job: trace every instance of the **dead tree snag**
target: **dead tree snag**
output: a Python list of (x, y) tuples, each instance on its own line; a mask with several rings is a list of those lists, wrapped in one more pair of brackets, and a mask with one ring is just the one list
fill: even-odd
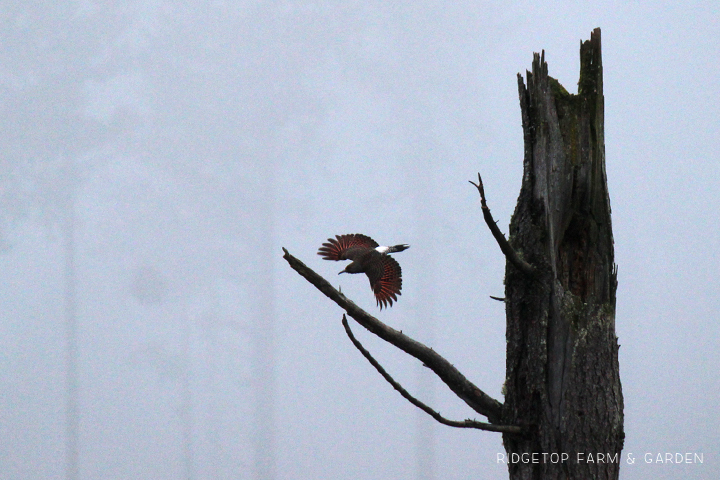
[(617, 338), (615, 334), (615, 311), (616, 273), (609, 198), (605, 169), (604, 128), (604, 106), (600, 30), (596, 29), (580, 47), (581, 65), (578, 95), (569, 94), (549, 73), (544, 57), (536, 54), (525, 85), (520, 74), (518, 80), (524, 138), (524, 173), (520, 195), (510, 226), (509, 245), (537, 270), (532, 277), (508, 260), (505, 280), (507, 358), (503, 423), (526, 426), (530, 434), (523, 436), (504, 435), (504, 444), (510, 459), (513, 453), (565, 453), (568, 457), (566, 462), (509, 463), (510, 479), (618, 479), (620, 455), (624, 442), (622, 393), (619, 375)]
[(342, 323), (351, 342), (404, 398), (447, 426), (502, 432), (510, 480), (618, 479), (624, 437), (623, 422), (623, 401), (619, 372), (615, 316), (616, 272), (608, 190), (605, 169), (604, 130), (604, 106), (600, 30), (594, 30), (590, 40), (580, 44), (581, 66), (578, 95), (569, 94), (549, 73), (543, 56), (535, 54), (531, 73), (527, 71), (527, 86), (518, 74), (518, 83), (525, 145), (523, 182), (507, 239), (491, 216), (480, 175), (475, 185), (480, 195), (483, 217), (506, 259), (505, 298), (491, 297), (506, 303), (507, 339), (505, 402), (501, 403), (485, 394), (441, 355), (367, 313), (285, 249), (283, 258), (304, 278), (341, 307), (354, 320), (369, 331), (420, 360), (475, 412), (488, 418), (488, 422), (449, 420), (414, 397), (389, 375), (354, 336), (344, 314)]

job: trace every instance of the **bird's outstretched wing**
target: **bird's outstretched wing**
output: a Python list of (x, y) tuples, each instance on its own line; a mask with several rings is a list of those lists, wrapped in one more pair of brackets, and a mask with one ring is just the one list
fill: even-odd
[(380, 308), (392, 306), (393, 301), (397, 301), (397, 295), (401, 295), (402, 281), (402, 275), (400, 266), (396, 260), (388, 255), (384, 254), (380, 254), (379, 261), (372, 263), (372, 267), (365, 272), (369, 279), (371, 287), (375, 295), (377, 303)]
[(356, 253), (369, 249), (374, 249), (380, 245), (371, 238), (362, 234), (347, 234), (343, 235), (336, 235), (336, 239), (328, 239), (328, 242), (323, 243), (317, 254), (320, 255), (326, 260), (342, 260), (353, 259)]

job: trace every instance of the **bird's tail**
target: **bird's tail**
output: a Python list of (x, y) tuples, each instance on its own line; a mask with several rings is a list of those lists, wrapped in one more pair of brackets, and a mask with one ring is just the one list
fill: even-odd
[(409, 248), (411, 246), (407, 244), (398, 244), (400, 245), (390, 246), (388, 252), (389, 253), (400, 252), (405, 250)]

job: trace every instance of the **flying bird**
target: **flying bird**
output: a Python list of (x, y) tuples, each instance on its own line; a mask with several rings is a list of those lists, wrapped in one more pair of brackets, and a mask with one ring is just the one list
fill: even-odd
[(336, 235), (335, 239), (330, 238), (327, 242), (322, 244), (318, 252), (325, 260), (353, 260), (338, 274), (347, 273), (365, 273), (368, 277), (378, 305), (380, 308), (392, 306), (393, 301), (397, 301), (397, 297), (400, 293), (402, 285), (401, 268), (397, 261), (388, 254), (403, 251), (410, 247), (406, 244), (391, 246), (381, 246), (370, 237), (360, 234), (347, 234), (345, 235)]

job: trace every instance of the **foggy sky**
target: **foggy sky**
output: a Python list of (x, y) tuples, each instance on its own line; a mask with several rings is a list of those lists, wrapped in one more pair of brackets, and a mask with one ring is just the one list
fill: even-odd
[[(625, 408), (625, 449), (641, 459), (621, 468), (621, 478), (720, 478), (718, 400), (720, 393), (720, 285), (718, 281), (720, 137), (715, 96), (720, 89), (717, 5), (710, 2), (673, 3), (457, 2), (450, 7), (440, 2), (155, 2), (17, 2), (2, 8), (0, 200), (0, 479), (65, 479), (65, 221), (74, 216), (79, 385), (79, 472), (82, 479), (175, 478), (242, 479), (257, 476), (258, 435), (269, 434), (271, 471), (277, 479), (506, 479), (507, 467), (495, 461), (503, 450), (500, 434), (449, 428), (435, 423), (397, 394), (350, 344), (340, 323), (342, 311), (289, 268), (281, 256), (283, 246), (381, 320), (439, 351), (485, 392), (500, 400), (505, 373), (504, 308), (488, 295), (503, 296), (504, 259), (482, 220), (477, 192), (468, 182), (481, 172), (490, 208), (506, 234), (521, 183), (523, 146), (516, 74), (531, 68), (532, 54), (544, 49), (550, 74), (574, 94), (579, 74), (579, 43), (596, 27), (602, 27), (606, 157), (618, 273), (616, 320)], [(322, 261), (315, 251), (327, 237), (361, 232), (384, 244), (409, 243), (412, 248), (395, 256), (403, 267), (403, 294), (392, 308), (379, 312), (364, 276), (337, 276), (342, 264)], [(355, 334), (396, 379), (450, 419), (477, 416), (417, 362), (352, 324)], [(646, 453), (704, 453), (702, 465), (646, 464), (641, 457)], [(270, 391), (257, 380), (259, 370), (274, 373)], [(258, 391), (271, 414), (258, 416)]]

